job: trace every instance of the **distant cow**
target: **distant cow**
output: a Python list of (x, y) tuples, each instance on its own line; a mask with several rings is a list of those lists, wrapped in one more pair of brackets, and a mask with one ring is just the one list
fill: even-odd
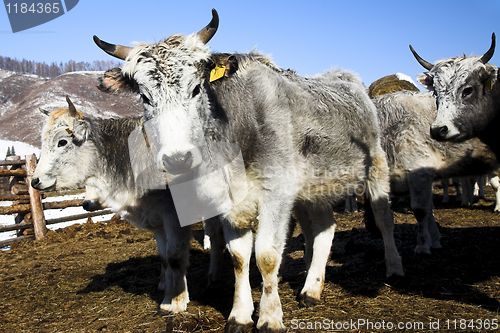
[[(130, 117), (103, 119), (84, 115), (76, 109), (68, 97), (69, 108), (51, 112), (42, 132), (42, 146), (41, 157), (33, 177), (32, 186), (40, 190), (89, 188), (88, 198), (84, 205), (89, 210), (103, 206), (107, 206), (138, 227), (153, 230), (162, 262), (163, 277), (161, 277), (159, 287), (165, 289), (161, 309), (175, 313), (186, 310), (189, 299), (186, 278), (191, 235), (190, 227), (180, 227), (172, 198), (168, 190), (151, 190), (138, 186), (135, 181), (129, 155), (128, 140), (130, 133), (143, 125), (143, 119)], [(217, 252), (218, 247), (214, 246), (212, 255), (221, 257)], [(215, 265), (210, 271), (215, 274)], [(144, 157), (149, 153), (145, 150)]]
[[(267, 57), (257, 54), (230, 54), (210, 53), (206, 44), (217, 31), (218, 17), (214, 9), (211, 23), (196, 34), (186, 36), (172, 35), (160, 43), (129, 48), (104, 42), (95, 37), (95, 42), (108, 53), (125, 60), (124, 66), (107, 72), (102, 78), (101, 89), (111, 92), (136, 92), (142, 94), (145, 120), (150, 121), (159, 140), (157, 163), (160, 169), (174, 175), (189, 176), (200, 201), (219, 202), (212, 192), (218, 188), (225, 188), (227, 184), (208, 184), (196, 174), (206, 170), (203, 162), (209, 157), (212, 145), (218, 142), (233, 142), (241, 149), (249, 188), (244, 201), (227, 211), (221, 210), (228, 223), (224, 224), (225, 239), (235, 267), (235, 296), (226, 331), (236, 332), (253, 323), (253, 303), (249, 279), (249, 265), (253, 241), (250, 218), (258, 212), (258, 226), (255, 236), (255, 257), (264, 282), (257, 329), (268, 332), (280, 332), (285, 330), (282, 319), (283, 314), (278, 293), (278, 276), (291, 210), (294, 204), (308, 213), (312, 233), (331, 239), (335, 225), (330, 205), (364, 184), (386, 247), (387, 275), (403, 275), (402, 263), (393, 240), (393, 222), (388, 200), (389, 176), (385, 155), (380, 146), (380, 135), (374, 107), (361, 83), (339, 81), (329, 84), (316, 79), (308, 79), (278, 67)], [(315, 249), (325, 245), (311, 245), (313, 262), (316, 255), (326, 253)]]
[(430, 248), (441, 248), (440, 237), (433, 214), (432, 191), (432, 183), (436, 180), (460, 176), (474, 175), (479, 176), (490, 172), (497, 168), (498, 164), (494, 155), (488, 147), (477, 139), (473, 139), (462, 143), (440, 142), (431, 139), (428, 133), (428, 129), (436, 113), (436, 101), (431, 93), (403, 91), (381, 96), (373, 100), (377, 108), (381, 131), (382, 145), (386, 153), (391, 176), (391, 193), (396, 195), (409, 193), (411, 197), (411, 206), (418, 223), (418, 235), (416, 253), (430, 253)]
[(432, 64), (424, 60), (410, 47), (412, 52), (419, 63), (429, 71), (419, 75), (417, 79), (423, 86), (435, 93), (438, 109), (436, 117), (430, 128), (431, 136), (435, 139), (441, 141), (445, 140), (459, 142), (476, 137), (491, 147), (496, 155), (500, 157), (500, 142), (498, 132), (500, 125), (500, 84), (498, 84), (498, 67), (488, 63), (493, 55), (495, 47), (495, 34), (492, 34), (492, 42), (489, 50), (483, 56), (459, 57), (440, 60)]

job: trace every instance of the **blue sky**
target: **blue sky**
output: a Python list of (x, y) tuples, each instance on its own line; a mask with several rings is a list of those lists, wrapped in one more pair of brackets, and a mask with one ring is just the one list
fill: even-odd
[[(300, 75), (315, 75), (336, 66), (358, 72), (366, 85), (385, 75), (403, 72), (413, 78), (423, 70), (410, 53), (408, 45), (412, 44), (422, 57), (431, 62), (463, 53), (481, 55), (488, 49), (491, 41), (491, 33), (495, 32), (500, 39), (500, 0), (477, 1), (447, 0), (363, 1), (359, 0), (341, 1), (272, 1), (235, 1), (101, 0), (81, 0), (72, 10), (59, 18), (29, 30), (12, 34), (5, 8), (0, 8), (0, 55), (14, 58), (50, 62), (106, 60), (110, 57), (96, 47), (92, 40), (94, 34), (105, 41), (130, 46), (132, 41), (153, 42), (175, 33), (194, 33), (210, 22), (212, 8), (217, 9), (220, 17), (219, 30), (209, 44), (214, 52), (249, 52), (254, 48), (271, 56), (280, 67), (296, 69)], [(500, 66), (500, 40), (497, 52), (490, 62)]]

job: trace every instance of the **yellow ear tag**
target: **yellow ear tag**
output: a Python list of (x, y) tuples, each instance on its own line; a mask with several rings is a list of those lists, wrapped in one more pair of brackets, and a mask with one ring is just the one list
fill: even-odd
[(491, 90), (493, 85), (493, 83), (491, 77), (490, 78), (489, 77), (485, 83), (485, 91)]
[(212, 82), (221, 78), (224, 76), (226, 67), (223, 65), (219, 65), (212, 69), (212, 70), (210, 74), (210, 82)]
[(66, 128), (67, 133), (70, 135), (74, 134), (73, 133), (69, 128)]

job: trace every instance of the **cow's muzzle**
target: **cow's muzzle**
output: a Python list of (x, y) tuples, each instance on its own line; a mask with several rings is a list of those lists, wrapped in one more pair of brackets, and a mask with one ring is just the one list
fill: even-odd
[(33, 178), (31, 182), (31, 187), (33, 187), (35, 189), (40, 190), (41, 188), (41, 182), (39, 178)]
[(431, 127), (430, 131), (430, 135), (432, 139), (439, 141), (443, 141), (448, 139), (447, 138), (449, 131), (448, 127), (445, 125), (443, 126), (435, 127)]
[(451, 141), (458, 142), (463, 141), (464, 138), (460, 131), (454, 126), (452, 125), (446, 125), (442, 124), (444, 125), (432, 126), (431, 126), (430, 130), (430, 134), (431, 138), (437, 141)]
[(183, 174), (188, 172), (192, 169), (193, 163), (193, 156), (192, 152), (188, 151), (187, 153), (178, 153), (171, 156), (164, 154), (161, 159), (161, 163), (164, 171), (169, 173), (175, 175)]
[(82, 207), (87, 211), (91, 211), (101, 210), (105, 208), (97, 201), (89, 200), (84, 200), (82, 204)]

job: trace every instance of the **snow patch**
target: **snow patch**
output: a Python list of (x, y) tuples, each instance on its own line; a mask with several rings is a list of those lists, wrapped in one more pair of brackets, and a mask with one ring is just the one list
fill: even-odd
[(416, 86), (417, 86), (415, 82), (413, 81), (411, 77), (405, 74), (401, 73), (395, 73), (396, 77), (400, 80), (405, 80), (411, 83)]
[(35, 154), (38, 158), (40, 154), (40, 149), (30, 145), (23, 142), (15, 141), (4, 140), (0, 140), (0, 160), (4, 160), (6, 156), (8, 149), (14, 147), (15, 153), (16, 155), (21, 156), (21, 159), (24, 159), (25, 155)]

